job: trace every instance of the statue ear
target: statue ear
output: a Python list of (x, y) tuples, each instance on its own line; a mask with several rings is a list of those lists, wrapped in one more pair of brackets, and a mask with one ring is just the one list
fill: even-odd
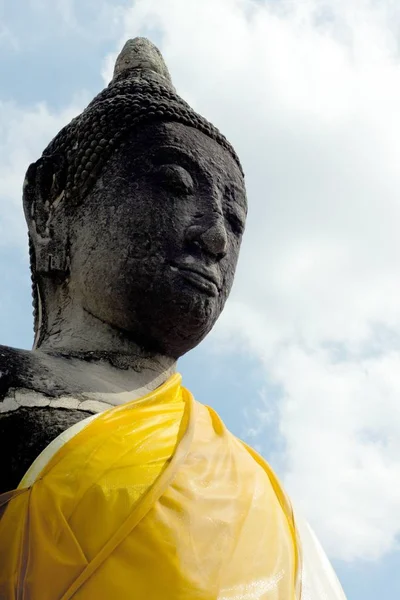
[(65, 273), (67, 269), (66, 242), (65, 236), (66, 228), (62, 226), (61, 219), (55, 217), (59, 215), (64, 194), (66, 178), (66, 167), (64, 159), (59, 155), (49, 155), (41, 158), (29, 166), (25, 178), (23, 189), (23, 201), (25, 216), (28, 223), (30, 234), (35, 250), (37, 273)]

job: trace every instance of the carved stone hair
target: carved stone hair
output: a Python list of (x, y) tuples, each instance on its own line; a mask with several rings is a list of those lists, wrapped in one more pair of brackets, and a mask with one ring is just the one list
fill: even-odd
[[(194, 112), (188, 104), (176, 94), (167, 68), (159, 50), (145, 38), (136, 38), (126, 43), (116, 62), (113, 79), (107, 88), (97, 95), (84, 111), (61, 130), (44, 151), (41, 161), (51, 158), (56, 171), (49, 174), (48, 197), (44, 198), (47, 213), (51, 214), (53, 202), (61, 200), (72, 208), (83, 200), (99, 176), (102, 169), (115, 149), (123, 146), (127, 134), (152, 122), (177, 122), (197, 129), (216, 141), (229, 152), (242, 172), (240, 162), (233, 148), (220, 131), (201, 116)], [(38, 328), (38, 286), (36, 269), (35, 248), (30, 235), (29, 243), (32, 279), (35, 328), (36, 333)], [(24, 193), (34, 195), (29, 204), (42, 202), (27, 184)], [(31, 172), (35, 171), (35, 164), (30, 166)], [(26, 181), (29, 181), (30, 170), (28, 169)], [(57, 180), (57, 187), (51, 184)]]

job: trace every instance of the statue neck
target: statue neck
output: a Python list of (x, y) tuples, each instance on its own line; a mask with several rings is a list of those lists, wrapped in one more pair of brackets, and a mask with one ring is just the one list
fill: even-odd
[(99, 320), (76, 303), (70, 301), (60, 302), (56, 304), (57, 309), (49, 312), (46, 317), (38, 344), (34, 348), (34, 353), (40, 362), (49, 370), (60, 375), (67, 395), (79, 394), (91, 399), (96, 399), (113, 404), (119, 404), (142, 396), (160, 386), (176, 371), (176, 358), (146, 351), (124, 333)]

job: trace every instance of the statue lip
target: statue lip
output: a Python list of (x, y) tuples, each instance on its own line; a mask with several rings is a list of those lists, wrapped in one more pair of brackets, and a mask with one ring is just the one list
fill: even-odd
[(221, 289), (221, 284), (220, 279), (214, 271), (197, 265), (182, 263), (171, 263), (171, 267), (182, 272), (182, 275), (199, 288), (209, 294), (214, 296), (218, 295)]

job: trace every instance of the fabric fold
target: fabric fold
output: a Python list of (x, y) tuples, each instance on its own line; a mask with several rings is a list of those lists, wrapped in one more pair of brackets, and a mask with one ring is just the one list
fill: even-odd
[(213, 410), (197, 402), (181, 384), (181, 375), (173, 375), (164, 385), (143, 398), (106, 411), (71, 433), (65, 432), (60, 443), (52, 443), (32, 467), (22, 482), (31, 481), (31, 486), (0, 496), (0, 504), (7, 505), (0, 523), (0, 598), (6, 600), (106, 600), (132, 597), (171, 600), (300, 600), (301, 553), (290, 503), (267, 463), (232, 434)]

